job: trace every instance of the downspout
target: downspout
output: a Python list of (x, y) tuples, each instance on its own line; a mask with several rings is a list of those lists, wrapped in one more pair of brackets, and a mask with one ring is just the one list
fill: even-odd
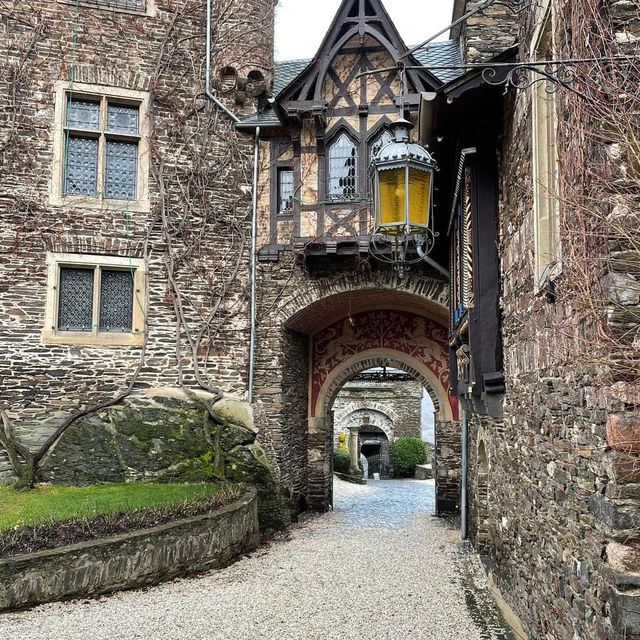
[(256, 299), (257, 245), (257, 220), (258, 198), (258, 171), (259, 153), (260, 127), (257, 126), (255, 136), (253, 187), (252, 228), (251, 255), (251, 304), (250, 337), (249, 374), (248, 389), (248, 401), (251, 405), (253, 401), (253, 394), (255, 363), (256, 321)]
[(206, 18), (207, 28), (206, 41), (206, 85), (205, 90), (206, 96), (210, 99), (232, 119), (236, 123), (240, 122), (240, 119), (223, 104), (211, 91), (211, 6), (212, 0), (207, 0), (207, 13)]
[(467, 413), (464, 408), (462, 411), (462, 468), (461, 491), (461, 538), (465, 541), (467, 538), (467, 487), (468, 465), (468, 428)]
[(417, 252), (421, 259), (434, 268), (442, 274), (449, 279), (450, 277), (450, 272), (445, 268), (428, 256), (424, 251), (421, 246), (416, 246)]

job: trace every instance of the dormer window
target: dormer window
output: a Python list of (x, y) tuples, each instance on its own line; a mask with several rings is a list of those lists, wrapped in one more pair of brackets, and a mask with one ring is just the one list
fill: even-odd
[(346, 133), (342, 133), (329, 147), (328, 158), (328, 194), (330, 198), (337, 200), (353, 200), (357, 195), (357, 188), (358, 180), (357, 176), (358, 168), (357, 146)]

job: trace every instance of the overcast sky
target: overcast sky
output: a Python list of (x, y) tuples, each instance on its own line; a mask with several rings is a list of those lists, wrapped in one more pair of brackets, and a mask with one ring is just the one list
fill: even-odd
[[(276, 39), (275, 48), (277, 60), (287, 60), (301, 58), (310, 58), (314, 56), (340, 5), (342, 0), (280, 0), (276, 12)], [(450, 23), (453, 9), (453, 0), (383, 0), (383, 3), (407, 45), (419, 44)], [(441, 39), (446, 39), (449, 34), (445, 34)]]

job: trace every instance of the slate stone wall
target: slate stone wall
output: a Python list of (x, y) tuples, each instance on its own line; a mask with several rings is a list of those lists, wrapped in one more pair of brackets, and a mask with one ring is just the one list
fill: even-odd
[(223, 566), (238, 555), (254, 550), (260, 543), (255, 489), (251, 489), (240, 500), (213, 513), (193, 517), (149, 529), (16, 557), (0, 559), (0, 612), (54, 601), (147, 586), (182, 576), (205, 571)]
[[(228, 393), (242, 395), (247, 386), (249, 242), (245, 241), (250, 229), (252, 139), (236, 132), (229, 117), (204, 96), (205, 4), (195, 0), (184, 3), (155, 0), (156, 12), (150, 15), (119, 11), (110, 6), (80, 2), (76, 18), (76, 3), (36, 0), (28, 4), (14, 3), (0, 10), (0, 71), (5, 89), (0, 97), (3, 118), (0, 123), (0, 256), (0, 383), (3, 407), (7, 409), (20, 439), (32, 449), (42, 442), (62, 419), (82, 404), (104, 400), (125, 387), (140, 359), (140, 347), (46, 345), (41, 342), (47, 286), (45, 262), (47, 251), (141, 257), (146, 230), (154, 223), (149, 245), (149, 332), (146, 361), (136, 388), (177, 385), (176, 323), (167, 285), (164, 242), (160, 232), (160, 183), (155, 177), (161, 164), (165, 171), (166, 211), (178, 248), (191, 247), (175, 274), (184, 293), (192, 330), (215, 305), (222, 287), (228, 289), (213, 319), (214, 342), (204, 341), (198, 357), (208, 357), (210, 381)], [(112, 87), (153, 92), (151, 134), (150, 212), (127, 212), (123, 206), (84, 209), (82, 204), (51, 207), (48, 196), (52, 174), (55, 81), (70, 79), (73, 65), (75, 82), (100, 85), (107, 95)], [(223, 4), (214, 2), (213, 89), (228, 107), (243, 115), (253, 111), (255, 83), (247, 79), (248, 73), (261, 73), (268, 84), (272, 71), (272, 0), (245, 0), (229, 3), (228, 21), (218, 19)], [(181, 337), (185, 386), (195, 386), (190, 350)], [(238, 72), (231, 83), (221, 81), (220, 70), (232, 67)], [(0, 480), (11, 477), (0, 456)]]
[[(566, 298), (567, 285), (561, 273), (556, 282), (558, 293), (555, 305), (534, 289), (534, 240), (531, 121), (531, 94), (525, 91), (511, 94), (507, 101), (501, 157), (499, 243), (502, 283), (501, 302), (506, 390), (503, 421), (473, 414), (469, 415), (469, 534), (476, 547), (489, 555), (491, 575), (532, 639), (579, 638), (586, 640), (615, 640), (640, 638), (639, 552), (640, 476), (636, 444), (639, 436), (638, 397), (630, 378), (604, 383), (587, 347), (570, 341), (562, 328), (573, 322), (578, 312), (572, 300)], [(629, 271), (631, 253), (626, 253), (626, 262), (618, 259), (618, 244), (611, 240), (612, 258), (598, 266), (607, 281), (627, 284), (603, 289), (613, 294), (611, 318), (634, 336), (638, 330), (637, 319), (633, 322), (637, 274)], [(618, 31), (617, 41), (638, 43), (638, 13), (631, 11), (629, 2), (606, 2)], [(619, 148), (605, 146), (587, 153), (583, 172), (595, 171), (596, 159), (604, 157), (616, 180), (624, 180), (624, 160)], [(533, 23), (528, 15), (522, 17), (521, 58), (527, 59)], [(564, 31), (569, 23), (565, 13), (573, 3), (556, 3), (558, 29)], [(489, 472), (484, 486), (478, 458), (481, 442), (486, 448)], [(624, 203), (626, 216), (638, 216), (637, 200)], [(614, 216), (622, 203), (614, 201), (604, 204)], [(558, 108), (565, 108), (563, 91), (557, 93)], [(571, 136), (571, 130), (561, 130), (560, 139)], [(571, 55), (569, 49), (557, 55)]]
[[(416, 381), (410, 381), (377, 382), (359, 381), (347, 383), (337, 397), (333, 405), (334, 416), (344, 416), (345, 421), (351, 411), (360, 410), (361, 406), (375, 406), (376, 410), (393, 417), (391, 433), (386, 434), (392, 442), (394, 438), (405, 437), (421, 437), (421, 416), (422, 386)], [(335, 426), (334, 437), (347, 428), (343, 421), (337, 420)], [(378, 426), (373, 419), (372, 424)]]
[(435, 427), (435, 457), (433, 461), (437, 488), (436, 501), (436, 515), (444, 515), (458, 513), (460, 505), (461, 469), (462, 447), (460, 422), (455, 421), (451, 422), (436, 420)]
[[(503, 3), (488, 8), (483, 12), (468, 19), (460, 28), (460, 36), (463, 59), (465, 63), (471, 63), (484, 62), (505, 51), (516, 44), (518, 40), (519, 22), (516, 16)], [(483, 0), (467, 0), (464, 13), (470, 12), (483, 4)]]

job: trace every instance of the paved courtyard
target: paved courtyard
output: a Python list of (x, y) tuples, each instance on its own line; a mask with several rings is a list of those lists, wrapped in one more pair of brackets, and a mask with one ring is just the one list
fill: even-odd
[(195, 578), (180, 580), (145, 590), (121, 593), (99, 599), (47, 605), (25, 612), (0, 616), (0, 638), (36, 638), (40, 640), (164, 640), (409, 640), (512, 640), (501, 628), (495, 610), (483, 588), (479, 561), (459, 540), (459, 533), (449, 524), (433, 517), (434, 487), (430, 481), (377, 481), (363, 487), (335, 481), (335, 511), (307, 519), (273, 542), (225, 569)]

